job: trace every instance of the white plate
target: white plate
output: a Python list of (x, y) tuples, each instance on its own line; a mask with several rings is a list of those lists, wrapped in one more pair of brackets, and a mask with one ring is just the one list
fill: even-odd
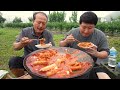
[(43, 45), (39, 44), (38, 45), (34, 45), (38, 48), (47, 48), (52, 46), (52, 44), (47, 44)]
[(91, 46), (87, 47), (82, 47), (78, 45), (80, 47), (86, 49), (94, 47), (98, 48), (97, 47), (97, 46), (92, 43), (91, 42)]

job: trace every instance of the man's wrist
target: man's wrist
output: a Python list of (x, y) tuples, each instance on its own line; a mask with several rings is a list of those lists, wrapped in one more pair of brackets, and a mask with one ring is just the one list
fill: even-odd
[(97, 51), (95, 56), (98, 58), (99, 58), (99, 53), (101, 53)]
[(25, 46), (25, 44), (21, 42), (19, 42), (20, 46), (23, 47)]
[(64, 42), (67, 46), (68, 43), (67, 40), (65, 38)]

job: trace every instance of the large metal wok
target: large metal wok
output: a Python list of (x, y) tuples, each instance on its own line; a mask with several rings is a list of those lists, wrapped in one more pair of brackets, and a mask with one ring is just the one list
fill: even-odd
[[(86, 53), (80, 50), (72, 48), (66, 47), (49, 47), (51, 48), (41, 49), (37, 50), (31, 53), (24, 58), (24, 60), (23, 64), (25, 68), (31, 76), (35, 79), (50, 79), (50, 78), (36, 73), (31, 70), (27, 65), (26, 62), (30, 60), (29, 59), (28, 57), (30, 57), (32, 55), (38, 53), (36, 52), (40, 52), (44, 50), (51, 49), (52, 49), (52, 48), (57, 50), (58, 52), (62, 53), (66, 53), (65, 49), (66, 50), (67, 48), (67, 53), (73, 54), (73, 52), (77, 51), (79, 52), (74, 55), (78, 57), (78, 61), (81, 62), (82, 61), (86, 61), (90, 62), (92, 66), (86, 71), (84, 73), (80, 74), (79, 73), (75, 76), (69, 78), (77, 78), (84, 79), (88, 78), (89, 74), (92, 69), (94, 65), (94, 62), (90, 55), (89, 55)], [(62, 78), (65, 79), (67, 78)]]

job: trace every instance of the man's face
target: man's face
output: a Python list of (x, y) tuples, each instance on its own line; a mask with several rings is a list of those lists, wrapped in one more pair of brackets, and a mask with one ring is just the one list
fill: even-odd
[(95, 25), (94, 24), (90, 24), (82, 22), (80, 25), (80, 31), (82, 35), (82, 36), (87, 37), (93, 33), (94, 31)]
[(38, 34), (43, 32), (46, 27), (47, 21), (47, 19), (45, 15), (39, 13), (38, 15), (37, 13), (35, 20), (33, 22), (33, 26), (35, 30), (35, 33)]

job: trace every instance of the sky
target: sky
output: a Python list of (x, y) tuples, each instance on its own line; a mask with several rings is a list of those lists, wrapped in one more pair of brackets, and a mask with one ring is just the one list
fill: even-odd
[[(3, 17), (7, 19), (7, 21), (11, 21), (16, 17), (21, 17), (22, 21), (24, 22), (28, 22), (28, 20), (29, 22), (28, 17), (32, 17), (33, 13), (34, 12), (36, 11), (0, 11), (1, 12)], [(115, 11), (92, 11), (96, 13), (98, 17), (104, 17), (109, 14)], [(65, 11), (66, 15), (66, 19), (64, 20), (69, 21), (69, 17), (72, 15), (72, 11)], [(80, 16), (80, 15), (85, 12), (87, 11), (78, 11), (78, 20)], [(45, 12), (48, 16), (49, 12), (49, 11), (42, 11)], [(53, 12), (52, 10), (51, 12)]]

